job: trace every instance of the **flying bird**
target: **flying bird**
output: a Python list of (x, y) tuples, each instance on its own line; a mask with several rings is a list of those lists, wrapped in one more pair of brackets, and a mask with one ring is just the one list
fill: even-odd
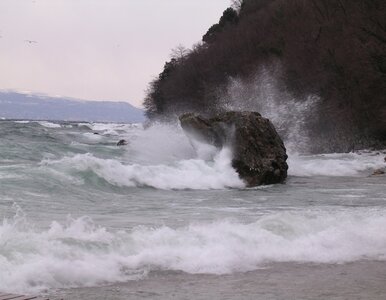
[(37, 41), (31, 40), (26, 40), (24, 41), (30, 44), (35, 43), (37, 43)]

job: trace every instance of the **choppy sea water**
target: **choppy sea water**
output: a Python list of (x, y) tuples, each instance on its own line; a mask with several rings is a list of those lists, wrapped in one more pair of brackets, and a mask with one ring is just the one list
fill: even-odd
[[(0, 292), (50, 295), (50, 299), (171, 299), (251, 299), (252, 294), (261, 299), (354, 299), (357, 294), (369, 299), (384, 299), (386, 274), (386, 177), (369, 175), (376, 169), (385, 167), (384, 153), (363, 151), (359, 153), (311, 155), (289, 154), (289, 179), (283, 184), (247, 189), (230, 165), (231, 154), (228, 148), (221, 151), (190, 141), (179, 128), (159, 125), (144, 130), (141, 125), (119, 124), (61, 123), (22, 121), (0, 121)], [(116, 141), (125, 138), (129, 145), (117, 148)]]

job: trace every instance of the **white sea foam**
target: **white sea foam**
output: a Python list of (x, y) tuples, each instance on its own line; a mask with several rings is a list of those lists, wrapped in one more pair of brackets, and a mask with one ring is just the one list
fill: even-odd
[(112, 123), (79, 123), (78, 126), (85, 126), (94, 131), (100, 132), (105, 135), (120, 135), (125, 132), (128, 132), (133, 129), (142, 128), (142, 124), (138, 124)]
[(17, 120), (19, 121), (14, 121), (14, 123), (23, 124), (27, 124), (31, 122), (27, 120)]
[(49, 128), (59, 128), (62, 126), (59, 124), (46, 121), (38, 121), (37, 123), (44, 127)]
[(82, 136), (87, 138), (88, 140), (95, 141), (99, 141), (103, 139), (103, 137), (101, 135), (92, 133), (90, 132), (85, 132), (87, 133), (83, 133)]
[[(130, 187), (151, 187), (159, 189), (192, 189), (199, 190), (233, 188), (243, 188), (245, 185), (231, 165), (232, 154), (229, 149), (218, 150), (214, 147), (194, 141), (190, 141), (179, 127), (174, 126), (158, 125), (145, 130), (136, 126), (125, 129), (125, 133), (120, 136), (128, 140), (128, 145), (119, 149), (124, 151), (122, 157), (112, 159), (99, 158), (91, 154), (80, 154), (56, 160), (46, 159), (40, 164), (67, 176), (80, 177), (82, 173), (92, 172), (112, 185)], [(98, 124), (99, 129), (114, 128), (121, 124)], [(99, 140), (104, 136), (85, 133), (89, 139)], [(74, 182), (83, 182), (81, 179)]]
[(67, 224), (52, 223), (47, 230), (35, 230), (20, 213), (10, 220), (5, 219), (0, 226), (0, 290), (7, 292), (36, 292), (49, 288), (60, 288), (90, 286), (130, 280), (144, 275), (150, 270), (175, 270), (193, 273), (225, 274), (234, 272), (254, 270), (269, 262), (293, 262), (338, 263), (367, 259), (386, 260), (386, 232), (379, 229), (386, 226), (386, 213), (369, 209), (326, 212), (317, 211), (276, 213), (263, 216), (252, 223), (246, 224), (235, 221), (226, 221), (196, 224), (178, 228), (162, 227), (156, 228), (140, 227), (125, 231), (114, 232), (93, 223), (89, 218), (69, 219)]
[[(135, 126), (118, 124), (93, 124), (100, 130), (118, 130), (115, 128), (124, 128), (119, 138), (125, 138), (129, 144), (119, 149), (122, 156), (109, 159), (99, 158), (91, 154), (80, 154), (57, 160), (44, 160), (42, 165), (46, 165), (67, 177), (74, 176), (74, 182), (84, 182), (82, 178), (75, 178), (79, 172), (92, 172), (112, 185), (130, 187), (151, 187), (159, 189), (203, 189), (243, 188), (244, 185), (231, 165), (232, 155), (230, 149), (224, 149), (220, 152), (214, 147), (190, 140), (186, 136), (180, 128), (175, 126), (160, 125), (144, 130)], [(385, 167), (383, 156), (372, 153), (325, 154), (321, 155), (302, 155), (289, 153), (289, 176), (368, 176), (375, 169)], [(107, 141), (108, 137), (87, 132), (81, 135), (94, 142)]]
[(384, 159), (384, 155), (380, 155), (379, 153), (338, 153), (336, 154), (326, 154), (305, 156), (305, 155), (290, 154), (288, 159), (289, 169), (289, 175), (298, 176), (347, 176), (370, 175), (374, 169), (385, 168), (386, 166)]
[(126, 147), (127, 151), (126, 159), (131, 162), (147, 165), (169, 164), (178, 161), (191, 159), (195, 158), (206, 159), (207, 157), (200, 156), (200, 153), (196, 153), (190, 142), (182, 130), (182, 129), (176, 126), (160, 125), (156, 125), (145, 130), (132, 128), (125, 137), (128, 141), (130, 146)]
[(202, 189), (243, 188), (245, 185), (231, 165), (231, 153), (229, 149), (224, 149), (215, 156), (213, 161), (206, 161), (198, 158), (194, 159), (181, 160), (171, 164), (150, 165), (132, 164), (125, 164), (117, 160), (96, 158), (90, 154), (81, 154), (71, 157), (67, 157), (58, 161), (46, 160), (42, 162), (43, 166), (50, 166), (62, 171), (67, 174), (76, 171), (84, 172), (90, 170), (101, 178), (114, 185), (131, 187), (142, 186), (153, 187), (159, 189)]

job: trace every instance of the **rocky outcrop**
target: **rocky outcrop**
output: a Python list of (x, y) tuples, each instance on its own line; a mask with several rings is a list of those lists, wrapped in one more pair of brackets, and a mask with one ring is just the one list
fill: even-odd
[(383, 169), (379, 169), (375, 170), (372, 174), (373, 176), (384, 175), (385, 174), (385, 170)]
[(117, 142), (117, 146), (123, 146), (128, 144), (128, 142), (126, 140), (122, 139)]
[(283, 183), (287, 175), (288, 166), (286, 162), (287, 157), (286, 150), (282, 141), (271, 122), (256, 112), (232, 112), (234, 111), (220, 114), (212, 118), (207, 119), (199, 115), (190, 113), (180, 116), (180, 120), (181, 126), (188, 135), (196, 139), (220, 148), (228, 146), (232, 148), (233, 156), (232, 165), (249, 187), (267, 184)]

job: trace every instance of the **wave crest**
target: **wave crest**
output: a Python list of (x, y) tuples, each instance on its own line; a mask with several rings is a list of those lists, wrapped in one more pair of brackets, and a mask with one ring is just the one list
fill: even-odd
[(67, 224), (53, 222), (48, 229), (38, 231), (20, 214), (9, 220), (3, 220), (0, 230), (2, 244), (0, 248), (0, 290), (11, 292), (36, 292), (50, 288), (83, 287), (130, 280), (140, 278), (152, 270), (176, 270), (194, 274), (200, 273), (219, 274), (255, 270), (270, 262), (294, 262), (337, 263), (368, 259), (386, 260), (386, 233), (378, 229), (386, 226), (386, 216), (384, 212), (366, 209), (343, 211), (325, 212), (318, 211), (273, 213), (261, 217), (254, 222), (246, 224), (236, 221), (225, 220), (211, 223), (191, 224), (185, 227), (173, 228), (164, 226), (156, 228), (138, 227), (131, 230), (113, 232), (101, 226), (96, 226), (90, 218), (68, 219)]
[(207, 190), (208, 189), (241, 188), (245, 187), (245, 185), (231, 165), (231, 151), (228, 149), (224, 149), (216, 154), (213, 161), (207, 161), (200, 159), (190, 159), (178, 161), (172, 164), (147, 165), (135, 164), (125, 164), (117, 160), (97, 158), (90, 154), (79, 154), (72, 157), (67, 157), (57, 161), (45, 160), (42, 165), (50, 166), (63, 171), (65, 173), (70, 173), (74, 171), (82, 172), (91, 171), (100, 178), (113, 185), (131, 187), (140, 187), (144, 186), (167, 190), (174, 189), (178, 190), (187, 189)]

